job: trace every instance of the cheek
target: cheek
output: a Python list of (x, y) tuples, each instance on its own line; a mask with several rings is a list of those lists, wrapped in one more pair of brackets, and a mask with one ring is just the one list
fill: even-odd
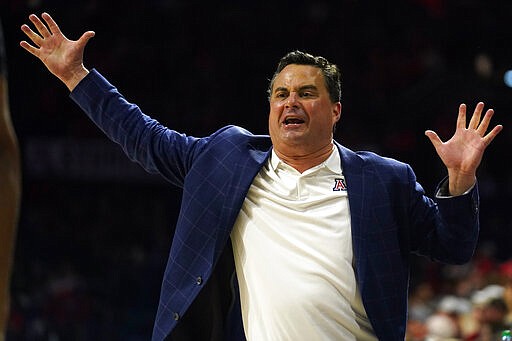
[(311, 107), (309, 113), (315, 113), (310, 115), (311, 125), (312, 129), (316, 130), (320, 135), (327, 134), (332, 132), (333, 126), (336, 120), (336, 118), (330, 109), (324, 106), (320, 105), (316, 105), (315, 107)]
[(269, 124), (278, 124), (279, 118), (282, 111), (283, 106), (276, 104), (272, 104), (270, 105), (269, 118)]
[(276, 110), (271, 105), (268, 117), (268, 129), (270, 133), (274, 130), (276, 129), (277, 123), (278, 122), (277, 117)]

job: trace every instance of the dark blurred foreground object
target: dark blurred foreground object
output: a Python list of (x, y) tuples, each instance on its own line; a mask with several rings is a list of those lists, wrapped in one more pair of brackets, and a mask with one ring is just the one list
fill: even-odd
[(10, 296), (10, 281), (12, 264), (21, 193), (20, 157), (16, 135), (11, 120), (9, 108), (8, 95), (7, 63), (3, 33), (1, 21), (0, 22), (0, 246), (0, 340), (4, 339), (9, 314)]

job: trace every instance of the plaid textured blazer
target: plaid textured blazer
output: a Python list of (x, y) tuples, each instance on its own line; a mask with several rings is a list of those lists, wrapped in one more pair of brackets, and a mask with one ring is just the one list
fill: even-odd
[[(212, 277), (222, 259), (233, 257), (228, 251), (230, 233), (252, 181), (268, 157), (272, 146), (268, 136), (254, 135), (240, 127), (228, 126), (205, 138), (195, 138), (170, 130), (144, 114), (136, 105), (130, 103), (105, 79), (96, 70), (92, 71), (73, 91), (70, 96), (110, 138), (121, 146), (130, 159), (137, 162), (149, 172), (161, 174), (167, 180), (183, 189), (182, 203), (163, 280), (152, 340), (187, 339), (186, 334), (173, 336), (188, 315), (199, 317), (192, 329), (201, 329), (203, 323), (207, 321), (207, 339), (244, 340), (236, 282), (231, 276), (231, 284), (225, 284), (233, 268), (226, 270), (218, 283)], [(405, 336), (410, 254), (415, 253), (442, 262), (457, 264), (467, 262), (473, 254), (478, 239), (478, 191), (476, 185), (468, 194), (452, 198), (432, 199), (425, 195), (411, 168), (406, 164), (368, 152), (354, 152), (336, 143), (341, 156), (343, 170), (347, 185), (352, 225), (352, 233), (356, 275), (366, 312), (379, 340), (403, 340)], [(201, 291), (214, 293), (206, 301), (210, 306), (191, 309), (192, 302), (201, 301)], [(215, 289), (206, 289), (210, 281)], [(196, 315), (188, 310), (203, 312)]]

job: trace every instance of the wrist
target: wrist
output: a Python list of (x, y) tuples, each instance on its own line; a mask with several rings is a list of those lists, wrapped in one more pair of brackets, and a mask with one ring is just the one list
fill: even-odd
[(476, 175), (472, 173), (473, 174), (469, 174), (458, 172), (454, 172), (448, 171), (449, 178), (449, 191), (451, 196), (461, 195), (469, 190), (476, 182)]
[(89, 70), (85, 68), (82, 63), (77, 69), (71, 71), (69, 75), (64, 79), (62, 79), (67, 88), (71, 91), (79, 84), (81, 80), (87, 76), (89, 72)]

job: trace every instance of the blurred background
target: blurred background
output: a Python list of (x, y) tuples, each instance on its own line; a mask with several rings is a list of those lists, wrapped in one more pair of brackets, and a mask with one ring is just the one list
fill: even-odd
[[(451, 267), (438, 265), (417, 257), (412, 257), (410, 340), (422, 340), (429, 331), (429, 318), (443, 315), (457, 321), (459, 337), (469, 340), (490, 324), (477, 309), (502, 298), (512, 272), (508, 262), (512, 257), (512, 216), (506, 213), (512, 202), (512, 175), (510, 171), (512, 112), (512, 2), (479, 0), (311, 1), (243, 1), (149, 0), (141, 1), (79, 0), (0, 0), (0, 12), (6, 41), (11, 111), (23, 158), (23, 195), (12, 281), (12, 308), (7, 340), (149, 340), (157, 305), (160, 284), (179, 208), (180, 190), (145, 172), (125, 158), (118, 147), (106, 139), (69, 98), (68, 90), (44, 68), (41, 62), (18, 46), (25, 37), (19, 28), (31, 13), (50, 12), (68, 38), (77, 40), (86, 29), (97, 32), (86, 48), (85, 66), (99, 70), (131, 101), (165, 125), (190, 135), (204, 136), (227, 124), (240, 125), (256, 133), (267, 133), (267, 85), (280, 57), (295, 48), (323, 56), (341, 67), (343, 114), (335, 138), (353, 150), (370, 150), (409, 163), (429, 195), (446, 172), (423, 131), (433, 129), (445, 140), (453, 134), (459, 103), (467, 103), (471, 113), (478, 100), (495, 109), (494, 123), (506, 126), (488, 150), (478, 172), (481, 197), (481, 236), (474, 260), (466, 266)], [(463, 313), (472, 318), (464, 325), (460, 317)], [(491, 294), (484, 290), (493, 285), (498, 287)]]

